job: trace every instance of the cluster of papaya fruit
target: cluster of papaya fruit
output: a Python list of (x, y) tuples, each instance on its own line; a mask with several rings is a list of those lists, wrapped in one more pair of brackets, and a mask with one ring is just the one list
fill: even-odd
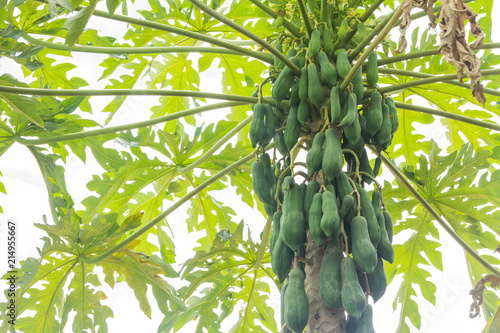
[[(346, 331), (350, 333), (374, 332), (372, 321), (373, 311), (367, 300), (370, 295), (375, 303), (383, 296), (387, 285), (383, 261), (394, 262), (394, 251), (392, 245), (393, 228), (391, 215), (385, 207), (381, 188), (375, 180), (380, 170), (382, 152), (388, 148), (399, 125), (396, 107), (391, 97), (382, 95), (377, 91), (378, 73), (377, 55), (374, 51), (352, 76), (353, 61), (345, 48), (336, 48), (340, 35), (344, 36), (347, 22), (344, 18), (337, 29), (331, 29), (331, 24), (320, 22), (307, 38), (286, 42), (279, 37), (274, 46), (301, 70), (296, 73), (277, 58), (271, 68), (272, 95), (275, 105), (268, 104), (262, 96), (260, 86), (254, 96), (259, 96), (259, 103), (252, 105), (254, 117), (250, 130), (252, 147), (264, 147), (274, 140), (275, 148), (273, 162), (264, 149), (252, 166), (253, 188), (259, 200), (263, 202), (266, 213), (273, 221), (270, 250), (272, 268), (282, 286), (281, 293), (283, 332), (303, 332), (309, 320), (309, 303), (304, 284), (305, 278), (306, 249), (310, 246), (324, 249), (318, 280), (320, 297), (324, 305), (331, 309), (343, 309), (348, 315)], [(377, 156), (372, 167), (367, 150), (368, 144)], [(304, 163), (296, 159), (302, 149), (308, 152)], [(364, 186), (374, 182), (376, 186), (370, 196)], [(295, 182), (298, 175), (306, 180), (301, 183)], [(352, 77), (349, 84), (342, 84), (348, 76)], [(308, 171), (297, 171), (303, 166)]]

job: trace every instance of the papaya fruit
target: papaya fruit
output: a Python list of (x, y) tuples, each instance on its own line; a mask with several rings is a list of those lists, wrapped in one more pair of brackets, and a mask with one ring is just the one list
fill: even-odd
[(265, 175), (264, 166), (262, 161), (254, 161), (251, 166), (252, 176), (252, 182), (253, 188), (256, 194), (260, 201), (273, 207), (276, 207), (276, 203), (270, 194)]
[(308, 96), (311, 103), (319, 109), (322, 105), (324, 101), (324, 97), (323, 87), (320, 80), (318, 71), (317, 67), (314, 63), (310, 63), (307, 68), (308, 68)]
[[(376, 190), (375, 189), (372, 193), (372, 197), (371, 202), (376, 216), (381, 213), (380, 207), (381, 203), (381, 195), (380, 191)], [(385, 226), (384, 227), (385, 229)]]
[(394, 263), (394, 250), (390, 240), (389, 239), (387, 231), (385, 225), (385, 221), (384, 214), (379, 213), (377, 217), (378, 222), (381, 233), (380, 241), (377, 247), (377, 251), (379, 256), (383, 259), (390, 263)]
[[(264, 209), (268, 217), (272, 217), (276, 211), (276, 204), (272, 206), (264, 203)], [(270, 189), (269, 192), (271, 192)]]
[(374, 270), (377, 263), (377, 254), (376, 249), (371, 242), (369, 237), (367, 223), (366, 219), (362, 216), (355, 216), (351, 221), (352, 255), (354, 260), (359, 268), (364, 272), (371, 274)]
[(331, 88), (330, 95), (330, 109), (331, 117), (330, 115), (331, 123), (334, 124), (340, 121), (341, 117), (341, 108), (339, 90), (338, 86), (334, 86)]
[(291, 47), (290, 47), (287, 53), (287, 57), (290, 59), (296, 56), (297, 54), (297, 50), (295, 48)]
[(289, 176), (285, 176), (283, 179), (282, 184), (282, 190), (285, 195), (291, 188), (295, 183), (293, 177)]
[(275, 212), (272, 218), (273, 222), (273, 227), (272, 234), (270, 238), (269, 247), (270, 253), (272, 253), (276, 244), (277, 240), (280, 236), (279, 234), (280, 232), (280, 221), (282, 213), (281, 209), (280, 211)]
[(327, 55), (331, 55), (332, 54), (334, 50), (333, 39), (332, 40), (333, 35), (332, 31), (328, 28), (325, 28), (323, 31), (322, 36), (323, 44), (323, 48)]
[(337, 73), (340, 77), (345, 78), (348, 74), (351, 69), (351, 66), (345, 49), (341, 49), (337, 55), (336, 64)]
[(346, 333), (356, 333), (357, 325), (357, 319), (353, 318), (352, 316), (348, 316), (346, 324)]
[(323, 153), (322, 164), (322, 170), (327, 179), (331, 182), (339, 173), (341, 171), (343, 164), (343, 157), (341, 145), (335, 129), (330, 128), (325, 131), (325, 148)]
[(343, 252), (340, 245), (331, 243), (327, 247), (321, 262), (319, 277), (319, 294), (324, 304), (331, 309), (341, 308), (342, 306), (341, 290), (342, 286), (342, 279), (340, 269), (340, 264), (343, 257)]
[(389, 108), (389, 112), (391, 123), (391, 133), (392, 133), (396, 132), (399, 126), (399, 122), (397, 110), (394, 101), (392, 97), (389, 96), (385, 98), (385, 103)]
[(351, 92), (348, 96), (348, 99), (346, 105), (346, 113), (342, 120), (338, 125), (338, 127), (344, 128), (350, 125), (356, 120), (357, 120), (357, 99), (355, 94)]
[(382, 104), (382, 114), (383, 118), (381, 127), (374, 137), (375, 142), (379, 144), (379, 145), (383, 145), (384, 143), (390, 139), (391, 135), (392, 126), (391, 124), (389, 112), (389, 108), (386, 104)]
[[(301, 244), (298, 248), (298, 250), (299, 251), (295, 252), (295, 256), (301, 258), (305, 258), (306, 251), (305, 248), (305, 244)], [(305, 275), (305, 263), (301, 261), (297, 261), (297, 267), (303, 271)]]
[(320, 69), (321, 76), (325, 82), (329, 83), (332, 87), (333, 86), (337, 84), (337, 74), (336, 70), (330, 62), (328, 56), (325, 52), (321, 51), (319, 51), (317, 55), (317, 58)]
[(272, 97), (278, 106), (282, 100), (285, 100), (288, 96), (291, 88), (294, 82), (294, 72), (289, 67), (285, 66), (280, 73), (277, 78), (273, 85), (272, 90)]
[(267, 186), (270, 187), (274, 185), (274, 173), (271, 164), (271, 162), (269, 154), (265, 152), (261, 154), (259, 158), (263, 165), (264, 173), (264, 177), (267, 183)]
[[(340, 172), (338, 176), (336, 177), (335, 182), (341, 207), (344, 205), (343, 201), (345, 197), (353, 192), (353, 188), (348, 176), (345, 172)], [(353, 217), (357, 215), (357, 205), (358, 207), (357, 198), (353, 195), (354, 202), (345, 215), (344, 219), (348, 224)]]
[(366, 220), (368, 225), (369, 237), (371, 241), (375, 248), (377, 247), (380, 240), (381, 234), (377, 218), (373, 209), (369, 196), (367, 192), (364, 188), (357, 186), (357, 189), (360, 197), (361, 205), (361, 214)]
[(369, 56), (367, 61), (366, 72), (367, 83), (370, 88), (375, 88), (378, 81), (378, 66), (377, 55), (375, 51), (373, 51)]
[(309, 301), (306, 294), (304, 285), (305, 275), (299, 268), (291, 269), (285, 294), (285, 308), (284, 313), (286, 326), (294, 332), (303, 332), (307, 324), (309, 316)]
[(386, 231), (388, 235), (388, 238), (392, 245), (393, 235), (393, 221), (391, 216), (389, 212), (385, 209), (384, 208), (383, 212), (385, 224)]
[(265, 114), (264, 127), (262, 131), (262, 135), (260, 141), (261, 145), (265, 147), (269, 144), (274, 137), (274, 134), (277, 128), (277, 119), (274, 111), (272, 106), (270, 104), (266, 103), (264, 104), (265, 110)]
[(356, 96), (356, 98), (357, 104), (360, 104), (363, 99), (364, 95), (364, 89), (362, 72), (362, 68), (360, 67), (357, 71), (351, 82), (353, 85), (353, 92)]
[(348, 30), (348, 23), (347, 19), (343, 19), (340, 25), (339, 29), (337, 33), (338, 39), (340, 39), (344, 38)]
[(341, 207), (339, 211), (339, 215), (341, 218), (345, 218), (344, 217), (355, 202), (355, 200), (353, 196), (349, 194), (346, 194), (341, 201), (342, 201)]
[(287, 277), (291, 268), (292, 263), (295, 256), (294, 251), (287, 246), (283, 241), (281, 237), (281, 230), (280, 232), (280, 237), (278, 237), (274, 246), (273, 252), (271, 252), (271, 267), (273, 271), (277, 277), (279, 282), (282, 283)]
[(364, 115), (360, 114), (359, 117), (360, 124), (361, 130), (361, 137), (363, 138), (363, 142), (366, 144), (369, 144), (371, 139), (371, 135), (369, 133), (367, 129), (367, 122), (365, 116), (366, 114), (367, 116), (367, 111), (363, 111)]
[(319, 30), (315, 29), (311, 32), (311, 36), (308, 47), (308, 55), (311, 59), (312, 58), (319, 52), (321, 44), (321, 33)]
[(286, 281), (281, 288), (280, 292), (281, 294), (281, 327), (285, 326), (285, 330), (282, 332), (279, 333), (292, 333), (286, 326), (285, 322), (285, 318), (284, 313), (286, 305), (285, 304), (285, 298), (284, 298), (288, 284), (288, 281)]
[(249, 130), (249, 134), (252, 146), (254, 148), (259, 144), (263, 135), (264, 130), (265, 126), (265, 115), (266, 111), (264, 105), (260, 103), (254, 104), (253, 113), (253, 119)]
[(377, 91), (372, 91), (370, 95), (370, 105), (368, 109), (364, 109), (368, 112), (365, 116), (366, 120), (366, 124), (367, 130), (371, 136), (374, 136), (380, 129), (382, 125), (383, 120), (382, 105), (382, 99), (380, 93)]
[(320, 223), (321, 229), (327, 237), (331, 237), (332, 241), (336, 243), (340, 242), (339, 241), (340, 225), (340, 217), (338, 212), (337, 201), (334, 194), (329, 191), (325, 191), (322, 195), (322, 217)]
[(283, 131), (276, 131), (274, 135), (274, 139), (275, 145), (281, 155), (285, 156), (289, 156), (289, 150), (285, 142), (284, 133)]
[(299, 81), (299, 97), (301, 102), (307, 102), (308, 92), (307, 88), (308, 84), (308, 78), (307, 67), (302, 67), (300, 76)]
[(380, 156), (377, 156), (374, 163), (373, 172), (374, 177), (376, 177), (380, 174), (380, 170), (381, 164), (382, 161)]
[[(359, 160), (360, 163), (359, 170), (365, 172), (371, 176), (372, 177), (374, 177), (373, 171), (370, 164), (366, 150), (367, 149), (364, 149)], [(369, 184), (373, 183), (372, 182), (372, 179), (364, 175), (361, 175), (363, 181)]]
[(306, 218), (306, 220), (308, 220), (309, 212), (313, 199), (314, 195), (319, 192), (320, 188), (320, 184), (316, 181), (312, 180), (308, 182), (304, 199), (304, 214)]
[(287, 147), (289, 151), (294, 147), (300, 137), (300, 129), (301, 125), (298, 119), (298, 105), (296, 104), (291, 106), (287, 120), (284, 132), (284, 140)]
[(349, 125), (344, 128), (344, 134), (348, 141), (350, 142), (354, 142), (354, 143), (358, 142), (361, 137), (361, 129), (359, 121), (359, 114), (356, 112), (354, 116), (355, 120)]
[(284, 202), (282, 208), (283, 211), (281, 228), (280, 233), (282, 240), (296, 253), (300, 245), (306, 242), (306, 228), (305, 219), (303, 211), (303, 197), (299, 186), (294, 185), (284, 194)]
[[(358, 160), (361, 156), (365, 148), (365, 144), (363, 139), (361, 136), (357, 141), (353, 143), (354, 142), (348, 141), (347, 149), (348, 148), (352, 150), (353, 150), (358, 158)], [(347, 154), (346, 157), (348, 156)]]
[(291, 105), (296, 104), (300, 102), (299, 93), (299, 82), (294, 82), (294, 83), (291, 88), (291, 91), (289, 101), (289, 105)]
[(356, 333), (375, 333), (375, 331), (373, 325), (373, 310), (371, 305), (367, 304), (365, 309), (361, 316), (357, 322), (357, 326)]
[(309, 222), (309, 234), (311, 238), (317, 246), (320, 246), (323, 240), (326, 236), (321, 229), (322, 207), (322, 193), (315, 193), (313, 198), (309, 212), (308, 218)]
[(313, 15), (318, 16), (321, 10), (317, 2), (317, 0), (306, 0), (306, 6), (310, 14), (311, 13)]
[(305, 125), (309, 119), (309, 113), (310, 115), (309, 108), (309, 103), (308, 105), (307, 101), (301, 101), (299, 104), (297, 112), (297, 118), (299, 122), (303, 125)]
[(325, 133), (319, 131), (315, 136), (312, 143), (311, 148), (308, 152), (306, 158), (306, 166), (308, 170), (309, 175), (311, 176), (315, 173), (321, 168), (323, 153), (323, 146), (325, 139)]
[(387, 278), (385, 273), (384, 266), (382, 259), (378, 257), (376, 266), (372, 274), (367, 274), (368, 283), (371, 295), (375, 303), (383, 296), (386, 290), (387, 286)]
[(359, 319), (364, 311), (367, 304), (365, 295), (360, 285), (356, 271), (356, 265), (354, 261), (351, 257), (347, 256), (341, 260), (341, 276), (342, 280), (341, 297), (344, 310), (352, 317)]
[[(274, 67), (276, 67), (281, 69), (284, 67), (284, 63), (277, 57), (273, 55), (273, 63)], [(282, 44), (283, 43), (280, 42), (276, 43), (275, 48), (281, 53), (283, 53), (283, 49)]]

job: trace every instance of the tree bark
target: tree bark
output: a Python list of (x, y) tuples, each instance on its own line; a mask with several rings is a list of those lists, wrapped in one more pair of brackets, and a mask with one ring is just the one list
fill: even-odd
[(305, 288), (309, 301), (309, 320), (306, 329), (306, 333), (345, 333), (346, 320), (344, 310), (342, 309), (338, 309), (332, 310), (325, 306), (322, 301), (319, 294), (319, 275), (321, 263), (325, 250), (324, 246), (318, 247), (308, 236), (308, 242), (306, 245), (306, 258), (308, 262), (305, 268), (306, 273)]

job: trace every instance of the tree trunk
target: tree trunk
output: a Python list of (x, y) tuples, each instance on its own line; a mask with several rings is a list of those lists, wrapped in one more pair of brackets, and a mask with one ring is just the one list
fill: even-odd
[(306, 333), (346, 333), (345, 329), (346, 323), (345, 314), (343, 309), (338, 309), (332, 310), (325, 306), (322, 301), (319, 294), (319, 275), (321, 263), (325, 251), (325, 247), (317, 247), (313, 241), (308, 236), (308, 242), (306, 245), (306, 259), (309, 261), (305, 268), (306, 273), (305, 288), (309, 301), (309, 320), (306, 329)]

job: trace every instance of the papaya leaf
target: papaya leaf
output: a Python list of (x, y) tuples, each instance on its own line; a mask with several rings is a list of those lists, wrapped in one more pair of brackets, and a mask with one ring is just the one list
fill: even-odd
[(93, 13), (97, 4), (97, 0), (90, 0), (88, 5), (77, 13), (77, 14), (67, 19), (64, 26), (68, 31), (65, 41), (65, 45), (74, 46), (77, 42), (84, 29)]

